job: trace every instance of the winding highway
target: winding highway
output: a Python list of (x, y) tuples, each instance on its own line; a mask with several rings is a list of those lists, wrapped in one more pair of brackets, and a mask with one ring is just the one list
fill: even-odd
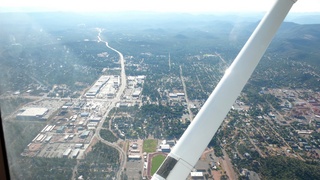
[(98, 42), (101, 42), (105, 43), (106, 47), (114, 51), (119, 55), (119, 59), (121, 66), (121, 83), (119, 88), (115, 97), (111, 103), (108, 107), (102, 118), (102, 122), (100, 122), (98, 127), (97, 128), (95, 133), (95, 137), (99, 139), (101, 142), (118, 150), (119, 151), (120, 159), (120, 163), (119, 170), (117, 174), (117, 179), (121, 180), (121, 172), (123, 172), (127, 161), (127, 157), (126, 154), (122, 148), (115, 143), (111, 143), (103, 139), (100, 135), (100, 131), (104, 122), (110, 111), (113, 107), (115, 107), (117, 102), (120, 102), (121, 96), (123, 93), (127, 85), (125, 69), (125, 65), (123, 56), (121, 52), (111, 47), (106, 41), (102, 40), (101, 35), (102, 29), (98, 29), (98, 34), (97, 39), (98, 37)]

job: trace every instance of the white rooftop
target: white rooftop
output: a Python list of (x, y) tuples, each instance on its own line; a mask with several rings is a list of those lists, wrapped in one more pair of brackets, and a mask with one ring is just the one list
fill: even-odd
[(161, 149), (170, 149), (170, 145), (166, 144), (162, 144), (161, 146), (160, 144)]
[(203, 177), (203, 172), (192, 172), (190, 173), (191, 177)]
[(17, 115), (20, 116), (42, 116), (49, 110), (46, 108), (29, 108), (27, 109), (21, 113)]

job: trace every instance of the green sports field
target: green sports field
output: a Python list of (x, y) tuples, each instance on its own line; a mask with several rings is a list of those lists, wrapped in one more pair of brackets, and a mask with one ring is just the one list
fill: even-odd
[(165, 156), (163, 155), (158, 155), (154, 157), (153, 157), (152, 161), (151, 170), (151, 176), (155, 173), (165, 159)]
[(150, 152), (155, 152), (156, 150), (158, 141), (154, 139), (147, 139), (143, 141), (143, 152), (152, 153)]

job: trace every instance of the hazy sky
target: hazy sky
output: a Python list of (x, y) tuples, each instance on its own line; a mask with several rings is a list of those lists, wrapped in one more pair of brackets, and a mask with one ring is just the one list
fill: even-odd
[[(126, 11), (131, 10), (148, 11), (171, 12), (189, 12), (193, 13), (202, 12), (250, 12), (265, 11), (269, 9), (275, 1), (273, 0), (112, 0), (114, 1), (106, 0), (37, 0), (1, 0), (0, 7), (12, 7), (18, 10), (22, 10), (28, 8), (43, 10), (77, 11), (104, 11), (108, 12), (113, 11)], [(294, 12), (320, 12), (320, 0), (299, 0), (294, 6), (292, 10)]]

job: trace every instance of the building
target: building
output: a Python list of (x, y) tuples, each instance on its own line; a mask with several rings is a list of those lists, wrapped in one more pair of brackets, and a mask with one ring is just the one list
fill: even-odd
[(85, 124), (86, 123), (82, 120), (80, 121), (79, 121), (77, 125), (80, 126), (84, 126)]
[(89, 122), (100, 122), (101, 121), (101, 117), (93, 117), (89, 119)]
[(66, 110), (70, 107), (68, 106), (62, 106), (61, 108), (62, 110)]
[(46, 129), (44, 129), (44, 132), (50, 132), (53, 128), (54, 125), (48, 125)]
[(114, 81), (114, 86), (115, 88), (119, 87), (120, 83), (119, 81)]
[(170, 147), (171, 146), (167, 144), (164, 144), (160, 145), (160, 148), (162, 152), (167, 152), (168, 154), (171, 150)]
[(41, 131), (41, 133), (45, 132), (49, 125), (46, 125)]
[(73, 150), (71, 155), (73, 159), (74, 158), (78, 158), (77, 157), (80, 151), (80, 149), (76, 149), (74, 150)]
[(132, 150), (128, 150), (132, 153), (140, 153), (140, 150), (134, 149)]
[(128, 160), (140, 160), (141, 158), (141, 156), (139, 155), (129, 155), (128, 158)]
[(173, 147), (175, 144), (175, 140), (168, 140), (167, 139), (166, 144), (170, 145), (170, 147)]
[(79, 115), (82, 117), (88, 117), (89, 115), (89, 113), (88, 112), (84, 112)]
[(203, 180), (204, 178), (203, 172), (192, 172), (190, 173), (191, 179), (195, 180), (193, 179), (197, 180), (201, 180), (199, 179)]
[(64, 140), (68, 140), (69, 136), (70, 135), (65, 135)]
[(130, 106), (129, 105), (129, 104), (125, 102), (119, 102), (121, 103), (117, 103), (117, 107), (122, 107), (122, 108)]
[(73, 104), (73, 102), (69, 102), (65, 103), (65, 106), (72, 106)]
[(107, 98), (114, 98), (116, 93), (116, 89), (112, 88), (109, 88), (107, 94)]
[(132, 97), (139, 97), (140, 96), (142, 91), (140, 90), (142, 89), (135, 89), (132, 95)]
[(81, 133), (79, 137), (82, 138), (87, 138), (89, 136), (90, 132), (91, 131), (85, 131)]
[(78, 131), (80, 131), (84, 130), (84, 127), (78, 127)]
[(87, 98), (88, 96), (90, 98), (91, 97), (95, 97), (98, 92), (99, 92), (100, 88), (98, 87), (94, 87), (90, 88), (90, 90), (85, 94)]
[(33, 107), (35, 108), (28, 108), (21, 111), (23, 112), (18, 113), (16, 117), (16, 119), (21, 120), (36, 120), (43, 119), (46, 114), (47, 114), (49, 110), (46, 108), (37, 108)]
[(297, 130), (295, 131), (299, 134), (312, 134), (313, 131), (311, 130)]
[(130, 146), (134, 149), (137, 149), (138, 148), (138, 144), (136, 143), (134, 143)]
[(147, 77), (144, 75), (140, 75), (135, 78), (138, 80), (143, 80)]
[(101, 76), (96, 82), (87, 92), (85, 95), (87, 95), (85, 96), (89, 98), (91, 97), (95, 97), (99, 92), (104, 85), (109, 81), (110, 77), (108, 76)]
[(46, 137), (46, 135), (42, 134), (40, 135), (36, 138), (37, 143), (38, 142), (42, 142)]
[(56, 131), (56, 133), (64, 133), (66, 126), (60, 126)]
[(169, 97), (172, 98), (177, 98), (179, 96), (177, 94), (173, 93), (169, 93)]
[(96, 126), (100, 123), (98, 122), (89, 122), (87, 125), (88, 129), (90, 127), (98, 127)]
[(75, 144), (75, 148), (78, 149), (83, 148), (85, 146), (82, 144)]
[(234, 104), (231, 108), (233, 109), (231, 110), (242, 111), (244, 110), (243, 107), (239, 106), (238, 104)]
[(51, 140), (53, 136), (51, 135), (52, 136), (48, 136), (45, 140), (46, 144), (47, 143)]
[(70, 134), (68, 138), (69, 140), (70, 138), (70, 140), (74, 138), (75, 135), (74, 134)]
[(65, 150), (63, 154), (63, 157), (68, 157), (71, 152), (71, 148), (69, 148)]

